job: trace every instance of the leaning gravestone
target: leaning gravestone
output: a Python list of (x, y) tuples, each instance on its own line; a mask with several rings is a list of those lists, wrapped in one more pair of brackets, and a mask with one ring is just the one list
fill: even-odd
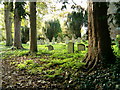
[(69, 42), (68, 45), (68, 53), (74, 53), (74, 43), (73, 42)]
[(85, 45), (83, 44), (77, 44), (77, 47), (78, 51), (84, 51), (85, 49)]
[(46, 48), (47, 46), (49, 51), (54, 50), (54, 47), (51, 45), (47, 45)]

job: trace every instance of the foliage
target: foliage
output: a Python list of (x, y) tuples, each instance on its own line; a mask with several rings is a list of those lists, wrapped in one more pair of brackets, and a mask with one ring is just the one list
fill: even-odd
[(21, 26), (21, 37), (22, 43), (26, 44), (29, 40), (29, 28), (26, 26), (22, 27), (24, 26)]
[[(40, 49), (38, 53), (37, 54), (37, 55), (41, 55), (39, 56), (41, 57), (37, 56), (34, 58), (40, 58), (40, 59), (36, 61), (37, 60), (24, 60), (24, 62), (19, 62), (21, 63), (17, 64), (17, 66), (20, 70), (24, 70), (28, 72), (26, 73), (35, 74), (41, 74), (39, 73), (43, 74), (43, 76), (50, 79), (55, 78), (59, 76), (62, 77), (60, 76), (65, 74), (62, 73), (65, 73), (66, 70), (72, 69), (73, 71), (76, 70), (80, 69), (80, 66), (81, 68), (84, 64), (85, 66), (85, 64), (81, 62), (81, 61), (85, 55), (86, 51), (82, 51), (77, 53), (72, 54), (68, 54), (66, 50), (64, 50), (66, 46), (58, 44), (59, 45), (54, 45), (55, 49), (55, 50), (48, 52), (48, 49), (47, 51), (44, 45), (40, 45), (39, 47)], [(45, 51), (44, 49), (43, 51), (43, 47), (45, 49)], [(65, 76), (61, 76), (63, 77)]]
[[(15, 66), (17, 70), (16, 71), (17, 72), (22, 72), (22, 74), (17, 74), (17, 82), (13, 82), (18, 84), (18, 82), (23, 83), (21, 82), (26, 82), (26, 77), (29, 81), (31, 77), (35, 84), (37, 80), (37, 82), (37, 86), (41, 85), (46, 87), (44, 88), (61, 88), (66, 89), (64, 88), (70, 89), (72, 88), (76, 90), (96, 90), (100, 89), (107, 90), (111, 89), (114, 90), (119, 88), (120, 78), (120, 70), (119, 72), (120, 64), (120, 58), (119, 60), (120, 55), (120, 51), (116, 45), (114, 45), (112, 46), (114, 50), (115, 55), (117, 55), (118, 59), (117, 59), (115, 64), (106, 69), (101, 67), (96, 68), (96, 70), (89, 74), (88, 75), (80, 70), (82, 66), (86, 65), (80, 61), (83, 60), (83, 59), (86, 53), (86, 51), (83, 51), (72, 54), (68, 54), (66, 50), (63, 50), (67, 48), (66, 47), (64, 44), (58, 44), (54, 45), (55, 49), (56, 50), (50, 51), (49, 52), (45, 46), (46, 45), (38, 45), (39, 51), (37, 54), (39, 56), (34, 56), (28, 55), (27, 57), (28, 50), (9, 50), (9, 48), (4, 46), (4, 42), (0, 42), (2, 48), (5, 48), (1, 50), (0, 55), (2, 55), (7, 58), (4, 59), (9, 59), (8, 61), (12, 60), (10, 64), (12, 65), (11, 67)], [(41, 79), (44, 80), (45, 85), (40, 83), (38, 83), (38, 81), (41, 81), (42, 83)], [(23, 44), (23, 46), (27, 48), (28, 46), (27, 44)], [(50, 87), (47, 83), (47, 87), (46, 85), (46, 82), (49, 81)], [(53, 87), (51, 87), (51, 85), (55, 84), (57, 85)], [(16, 73), (12, 73), (15, 71), (12, 71), (11, 75), (13, 75)], [(20, 80), (22, 77), (22, 80), (18, 81), (20, 77)], [(8, 60), (4, 60), (2, 61), (6, 61)], [(29, 85), (33, 85), (33, 86), (35, 85), (31, 84)], [(13, 56), (10, 58), (8, 57)], [(32, 77), (35, 76), (35, 78)], [(40, 79), (40, 80), (37, 79), (41, 78)]]
[(3, 23), (4, 21), (4, 8), (1, 7), (0, 10), (0, 41), (6, 40), (5, 39), (5, 24)]
[(19, 10), (18, 11), (19, 17), (20, 19), (25, 18), (28, 13), (26, 13), (25, 8), (25, 6), (26, 2), (15, 2), (15, 9)]
[(4, 2), (3, 5), (4, 3), (5, 7), (10, 6), (10, 11), (13, 12), (13, 2)]
[(45, 33), (48, 39), (51, 41), (53, 37), (57, 38), (58, 34), (61, 33), (61, 28), (59, 20), (53, 20), (45, 22), (45, 29), (44, 29), (46, 33)]
[(115, 4), (116, 8), (117, 6), (117, 10), (115, 16), (116, 23), (119, 27), (120, 25), (120, 1), (116, 3)]
[[(72, 13), (68, 14), (68, 16), (67, 16), (67, 26), (69, 31), (69, 29), (72, 34), (75, 34), (76, 37), (81, 37), (81, 32), (80, 31), (84, 21), (85, 22), (86, 20), (85, 19), (86, 19), (85, 17), (87, 16), (84, 17), (84, 15), (83, 15), (83, 10), (80, 10), (79, 12), (73, 11)], [(86, 14), (86, 13), (85, 14)], [(84, 19), (85, 18), (85, 19)]]

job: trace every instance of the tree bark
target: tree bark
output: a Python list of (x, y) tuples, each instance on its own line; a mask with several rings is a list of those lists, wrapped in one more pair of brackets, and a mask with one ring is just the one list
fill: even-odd
[(106, 2), (89, 2), (88, 15), (88, 30), (89, 40), (88, 44), (89, 44), (88, 48), (88, 52), (86, 58), (85, 57), (84, 62), (86, 62), (86, 70), (89, 72), (93, 70), (99, 63), (103, 65), (103, 66), (109, 64), (114, 63), (115, 61), (115, 57), (113, 53), (113, 51), (111, 47), (111, 41), (109, 32), (108, 28), (107, 19), (107, 10), (108, 8)]
[(18, 9), (16, 8), (15, 7), (14, 16), (14, 42), (13, 46), (18, 49), (23, 49), (21, 41), (21, 30), (20, 32), (21, 22), (20, 17), (18, 13)]
[(37, 52), (37, 36), (36, 23), (36, 2), (30, 2), (30, 51), (31, 53), (36, 52)]
[(12, 25), (11, 18), (12, 20), (11, 15), (10, 9), (11, 9), (10, 3), (5, 3), (4, 6), (4, 19), (5, 23), (6, 35), (6, 46), (12, 46), (12, 33), (11, 28), (12, 30)]

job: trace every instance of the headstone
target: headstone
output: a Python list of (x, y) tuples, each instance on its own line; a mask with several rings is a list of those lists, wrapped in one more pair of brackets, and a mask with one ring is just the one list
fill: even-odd
[(61, 39), (58, 35), (57, 39), (57, 43), (60, 43), (61, 41)]
[(67, 45), (69, 41), (69, 37), (67, 35), (65, 38), (65, 42)]
[(37, 40), (37, 45), (41, 45), (41, 40)]
[(46, 47), (48, 47), (49, 52), (50, 50), (54, 50), (54, 47), (51, 45), (47, 45)]
[(55, 37), (53, 37), (52, 40), (52, 44), (55, 44)]
[(43, 39), (41, 41), (41, 45), (44, 45), (45, 43)]
[(46, 38), (45, 43), (46, 44), (48, 45), (50, 41), (48, 40), (50, 39)]
[(85, 45), (83, 44), (77, 44), (77, 47), (78, 51), (84, 51), (85, 49)]
[(73, 42), (69, 42), (68, 45), (68, 53), (74, 53), (74, 43)]
[(72, 42), (75, 43), (75, 39), (72, 35)]
[(80, 43), (81, 41), (80, 37), (77, 38), (77, 43)]

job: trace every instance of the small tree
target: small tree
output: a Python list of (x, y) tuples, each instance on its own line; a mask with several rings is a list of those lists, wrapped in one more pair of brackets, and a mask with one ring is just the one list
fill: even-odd
[(47, 33), (45, 33), (48, 39), (51, 41), (53, 37), (57, 38), (58, 34), (62, 32), (61, 29), (60, 23), (59, 20), (50, 20), (52, 21), (45, 22), (45, 32)]
[[(67, 21), (67, 26), (69, 31), (73, 34), (75, 34), (76, 37), (81, 37), (81, 29), (83, 25), (83, 23), (84, 23), (87, 21), (86, 18), (87, 20), (86, 15), (87, 14), (86, 12), (84, 16), (83, 14), (83, 10), (82, 9), (78, 12), (74, 11), (72, 13), (68, 14)], [(84, 18), (85, 18), (85, 19), (84, 20)]]

